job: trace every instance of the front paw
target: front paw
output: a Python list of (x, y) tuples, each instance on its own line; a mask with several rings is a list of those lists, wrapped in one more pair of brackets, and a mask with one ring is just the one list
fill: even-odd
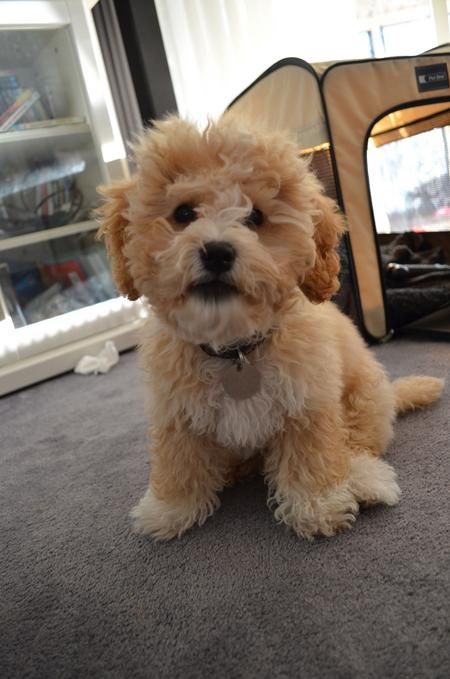
[(355, 521), (359, 511), (359, 506), (353, 494), (344, 486), (340, 486), (313, 496), (297, 490), (291, 490), (283, 495), (276, 493), (270, 498), (269, 503), (277, 505), (274, 514), (276, 520), (284, 523), (294, 530), (297, 535), (310, 539), (320, 535), (329, 537), (340, 531), (350, 528)]
[(205, 500), (201, 501), (195, 498), (187, 498), (169, 502), (157, 498), (150, 487), (144, 496), (131, 512), (131, 516), (134, 520), (134, 529), (140, 533), (150, 535), (159, 540), (168, 540), (180, 536), (195, 524), (202, 525), (220, 504), (219, 499), (215, 495)]

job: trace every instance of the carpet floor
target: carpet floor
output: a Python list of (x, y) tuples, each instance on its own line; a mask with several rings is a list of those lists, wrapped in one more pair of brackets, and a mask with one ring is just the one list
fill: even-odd
[(104, 376), (65, 375), (0, 399), (0, 678), (5, 679), (58, 679), (93, 678), (210, 679), (446, 678), (450, 677), (450, 344), (397, 340), (374, 350), (393, 376), (421, 372), (448, 378), (444, 399), (431, 408), (399, 419), (389, 458), (397, 470), (404, 497), (396, 508), (375, 508), (364, 511), (351, 531), (330, 539), (301, 540), (275, 522), (265, 503), (266, 489), (259, 478), (223, 492), (221, 508), (204, 526), (171, 543), (155, 543), (130, 531), (129, 511), (145, 490), (148, 470), (145, 446), (146, 422), (142, 381), (134, 351), (123, 355), (117, 367)]

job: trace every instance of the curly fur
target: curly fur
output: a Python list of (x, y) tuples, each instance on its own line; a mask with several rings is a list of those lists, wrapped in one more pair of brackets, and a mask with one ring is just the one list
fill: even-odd
[[(350, 321), (329, 300), (338, 287), (339, 260), (335, 249), (344, 230), (343, 219), (295, 148), (283, 135), (262, 133), (225, 118), (201, 131), (174, 116), (154, 125), (135, 148), (137, 172), (130, 180), (101, 189), (106, 201), (101, 209), (100, 235), (105, 237), (113, 262), (113, 272), (120, 291), (131, 299), (146, 297), (152, 309), (141, 343), (142, 363), (148, 375), (151, 418), (151, 472), (148, 492), (132, 512), (138, 529), (164, 540), (179, 535), (195, 524), (201, 524), (219, 505), (218, 493), (226, 485), (259, 467), (269, 485), (269, 503), (275, 506), (275, 516), (301, 536), (330, 535), (353, 524), (361, 503), (397, 503), (400, 493), (393, 468), (380, 458), (392, 437), (394, 414), (430, 403), (439, 396), (443, 382), (434, 378), (408, 378), (391, 384)], [(224, 390), (221, 373), (230, 366), (226, 360), (207, 356), (198, 345), (206, 342), (217, 348), (252, 336), (256, 332), (268, 337), (247, 359), (261, 371), (261, 389), (245, 401), (236, 402)], [(191, 289), (205, 274), (200, 254), (207, 241), (227, 241), (238, 254), (227, 279), (238, 293), (221, 301), (199, 299)], [(189, 224), (178, 224), (173, 213), (181, 203), (194, 206), (197, 218)], [(256, 228), (250, 228), (246, 221), (254, 205), (263, 212), (264, 222)]]

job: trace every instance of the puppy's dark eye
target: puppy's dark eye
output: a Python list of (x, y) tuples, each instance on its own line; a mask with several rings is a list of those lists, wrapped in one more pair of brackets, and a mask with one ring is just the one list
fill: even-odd
[(173, 217), (174, 221), (180, 224), (188, 224), (197, 219), (197, 214), (194, 209), (190, 204), (181, 204), (174, 210)]
[(249, 215), (246, 219), (245, 224), (250, 227), (258, 227), (262, 225), (264, 221), (264, 216), (261, 210), (255, 207), (254, 207)]

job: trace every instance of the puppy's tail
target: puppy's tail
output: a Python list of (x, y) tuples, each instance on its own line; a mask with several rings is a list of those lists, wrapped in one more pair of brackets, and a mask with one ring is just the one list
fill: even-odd
[(426, 376), (412, 376), (405, 377), (395, 380), (392, 384), (394, 390), (396, 415), (400, 415), (408, 411), (425, 407), (437, 400), (441, 395), (444, 385), (444, 380), (438, 378)]

